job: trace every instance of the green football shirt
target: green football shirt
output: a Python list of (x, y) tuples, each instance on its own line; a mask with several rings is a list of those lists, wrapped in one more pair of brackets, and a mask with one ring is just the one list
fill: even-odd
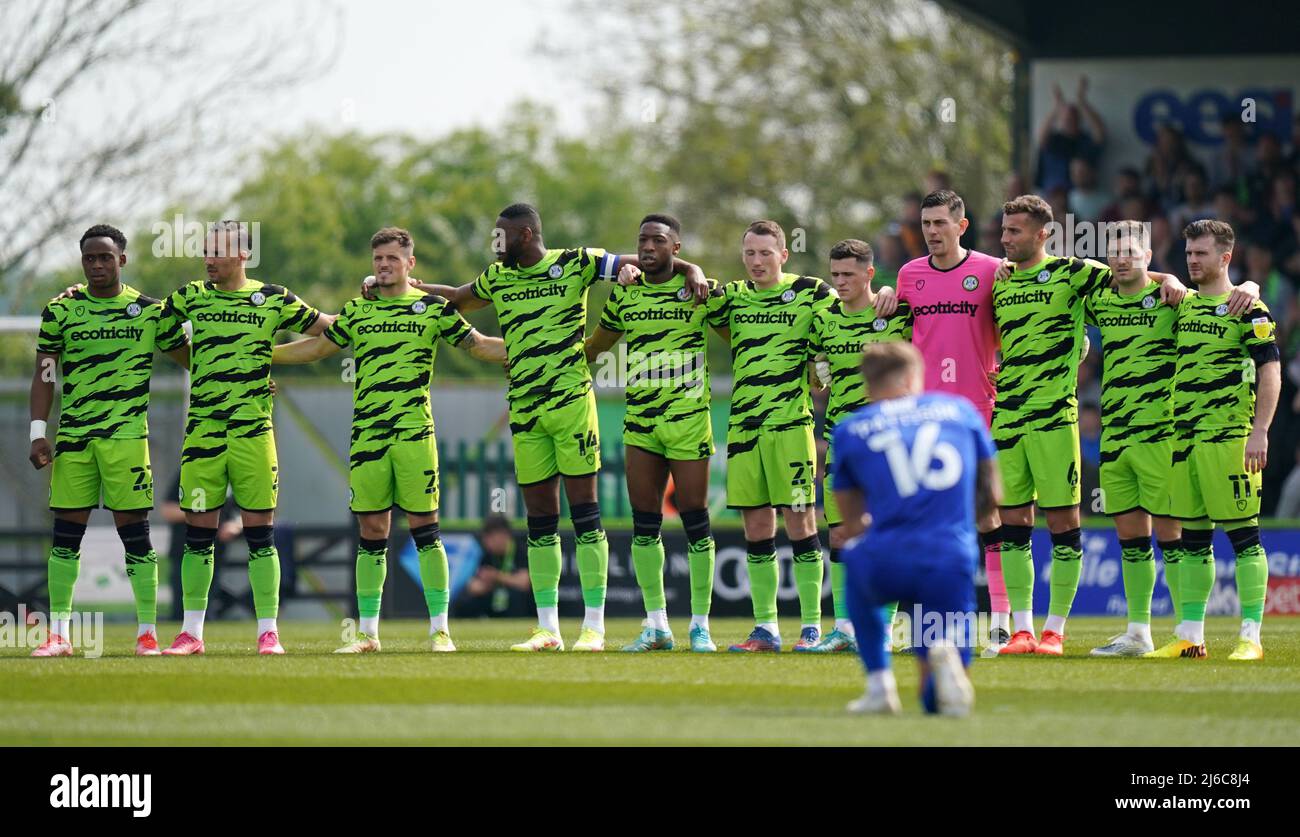
[(705, 303), (697, 303), (687, 290), (684, 276), (677, 274), (662, 284), (642, 283), (625, 287), (615, 286), (602, 312), (600, 326), (609, 331), (625, 334), (626, 343), (626, 426), (634, 432), (651, 432), (660, 421), (690, 417), (709, 410), (710, 394), (706, 352), (708, 327), (722, 325), (721, 305), (724, 295), (717, 282), (708, 279), (709, 295)]
[(413, 288), (402, 296), (369, 300), (359, 297), (348, 301), (323, 336), (342, 348), (352, 347), (355, 365), (353, 429), (432, 427), (430, 392), (437, 349), (440, 339), (455, 347), (473, 330), (448, 300)]
[(894, 314), (887, 318), (877, 317), (874, 305), (854, 313), (845, 312), (841, 299), (835, 299), (831, 304), (824, 324), (821, 351), (826, 354), (832, 376), (825, 417), (823, 437), (830, 442), (836, 424), (849, 415), (868, 404), (869, 396), (861, 370), (862, 351), (870, 344), (902, 340), (911, 341), (913, 319), (910, 304), (901, 300)]
[(613, 279), (617, 274), (618, 258), (598, 248), (550, 249), (539, 262), (528, 267), (506, 267), (500, 262), (493, 263), (476, 278), (471, 289), (476, 296), (493, 304), (507, 352), (510, 382), (506, 393), (511, 406), (512, 430), (524, 428), (554, 404), (570, 402), (575, 391), (584, 392), (591, 388), (591, 376), (584, 354), (587, 291), (597, 279)]
[(172, 293), (164, 303), (164, 316), (176, 323), (191, 321), (193, 332), (191, 359), (191, 385), (188, 414), (192, 418), (217, 419), (271, 419), (272, 399), (269, 388), (273, 337), (281, 328), (304, 334), (315, 322), (320, 313), (284, 287), (249, 279), (244, 286), (234, 291), (219, 290), (210, 280), (192, 282)]
[(1175, 358), (1174, 325), (1177, 319), (1177, 308), (1160, 303), (1160, 284), (1152, 283), (1136, 294), (1126, 295), (1108, 287), (1099, 290), (1087, 299), (1085, 317), (1088, 324), (1097, 326), (1101, 334), (1102, 366), (1101, 414), (1104, 429), (1131, 427), (1168, 426), (1172, 417)]
[(154, 350), (171, 351), (186, 344), (187, 337), (179, 325), (162, 316), (163, 304), (124, 284), (119, 294), (110, 298), (97, 298), (81, 288), (68, 297), (49, 302), (43, 311), (36, 351), (59, 356), (62, 378), (58, 436), (75, 438), (88, 437), (135, 439), (148, 437), (147, 417)]
[(730, 329), (733, 367), (733, 383), (729, 422), (731, 426), (748, 428), (771, 427), (783, 429), (812, 423), (812, 416), (806, 363), (821, 347), (824, 323), (831, 303), (837, 297), (830, 285), (818, 278), (784, 273), (774, 287), (760, 291), (750, 279), (725, 285), (719, 323)]
[(1174, 422), (1180, 436), (1199, 442), (1219, 442), (1248, 436), (1253, 422), (1256, 392), (1256, 370), (1254, 354), (1275, 345), (1275, 323), (1266, 305), (1257, 300), (1249, 311), (1238, 317), (1231, 316), (1227, 309), (1228, 294), (1209, 296), (1189, 292), (1179, 307), (1176, 328), (1177, 359), (1174, 386)]

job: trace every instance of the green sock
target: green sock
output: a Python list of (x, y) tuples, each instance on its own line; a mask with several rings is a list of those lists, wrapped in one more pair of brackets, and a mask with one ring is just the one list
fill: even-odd
[(1236, 553), (1235, 577), (1242, 619), (1262, 623), (1267, 592), (1268, 568), (1266, 555), (1261, 545), (1256, 542)]
[[(666, 609), (666, 600), (663, 575), (665, 560), (665, 553), (661, 538), (657, 536), (639, 535), (633, 537), (631, 549), (633, 563), (637, 582), (642, 592), (645, 609), (651, 611)], [(692, 584), (694, 580), (692, 572)]]
[(125, 554), (126, 571), (133, 591), (138, 624), (155, 624), (157, 620), (157, 602), (158, 576), (157, 555), (151, 549), (148, 554), (141, 556)]
[(281, 577), (281, 569), (277, 550), (273, 545), (249, 550), (249, 580), (253, 595), (255, 615), (259, 619), (272, 619), (278, 617), (279, 592)]
[(205, 549), (196, 551), (187, 544), (184, 548), (182, 559), (182, 574), (183, 608), (188, 611), (206, 611), (208, 603), (208, 595), (214, 576), (214, 548), (210, 545)]
[(380, 541), (384, 545), (377, 549), (369, 549), (362, 545), (358, 545), (355, 567), (356, 589), (359, 616), (363, 618), (371, 618), (380, 616), (383, 590), (387, 571), (386, 562), (387, 542)]
[(844, 565), (839, 561), (830, 563), (833, 612), (836, 620), (848, 620), (846, 571)]
[(576, 539), (576, 554), (583, 599), (586, 607), (603, 607), (606, 595), (608, 570), (608, 542), (605, 533), (601, 528), (578, 535)]
[(1214, 557), (1212, 544), (1208, 543), (1204, 547), (1187, 548), (1187, 527), (1184, 525), (1184, 549), (1179, 564), (1179, 581), (1182, 605), (1181, 612), (1183, 621), (1204, 622), (1209, 597), (1212, 591), (1215, 577)]
[(777, 622), (777, 603), (779, 580), (779, 567), (774, 550), (768, 553), (765, 548), (763, 554), (747, 553), (747, 565), (753, 611), (756, 623)]
[(447, 612), (449, 600), (449, 567), (447, 555), (442, 541), (439, 537), (431, 543), (422, 547), (417, 546), (421, 580), (429, 615), (433, 617), (442, 615)]
[(1022, 544), (1004, 540), (1002, 546), (1002, 565), (1009, 603), (1012, 611), (1032, 611), (1032, 604), (1035, 573), (1029, 540)]
[(1175, 625), (1182, 621), (1182, 608), (1180, 575), (1183, 552), (1181, 541), (1175, 541), (1167, 545), (1161, 544), (1165, 582), (1170, 594), (1172, 613)]
[(548, 534), (535, 538), (529, 538), (527, 544), (528, 569), (536, 607), (558, 607), (558, 586), (561, 573), (562, 559), (559, 534)]
[(715, 541), (709, 536), (689, 543), (688, 547), (691, 593), (691, 615), (706, 615), (710, 614), (715, 568)]
[[(896, 601), (891, 603), (881, 606), (880, 610), (883, 623), (885, 627), (886, 637), (892, 644), (893, 640), (893, 627), (897, 614), (899, 603)], [(912, 632), (915, 633), (915, 628)]]
[(794, 577), (800, 603), (801, 623), (807, 625), (819, 625), (821, 620), (821, 606), (822, 588), (824, 573), (822, 551), (817, 548), (793, 556)]
[(1053, 616), (1068, 617), (1077, 591), (1082, 565), (1082, 550), (1072, 545), (1054, 544), (1052, 550), (1052, 560), (1050, 582), (1050, 597), (1048, 613)]
[(79, 574), (80, 562), (79, 550), (74, 550), (63, 547), (53, 547), (47, 560), (48, 576), (47, 586), (49, 597), (49, 614), (51, 619), (67, 620), (71, 618), (74, 587)]
[(1121, 541), (1122, 573), (1129, 623), (1150, 624), (1151, 614), (1151, 602), (1155, 585), (1156, 573), (1153, 550), (1149, 539), (1137, 538), (1130, 541)]

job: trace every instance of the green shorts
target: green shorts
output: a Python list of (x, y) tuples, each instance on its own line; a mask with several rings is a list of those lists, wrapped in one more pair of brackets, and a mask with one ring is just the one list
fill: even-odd
[(54, 511), (70, 511), (92, 509), (101, 505), (109, 510), (121, 512), (146, 511), (153, 508), (153, 483), (147, 439), (119, 439), (92, 437), (71, 438), (59, 436), (55, 442), (50, 487), (50, 509)]
[(207, 419), (189, 419), (182, 450), (180, 482), (181, 488), (180, 505), (183, 511), (201, 513), (222, 508), (230, 488), (239, 508), (246, 511), (268, 512), (275, 510), (278, 493), (278, 465), (272, 425), (269, 420)]
[(558, 473), (566, 477), (589, 476), (600, 470), (599, 431), (594, 391), (589, 391), (565, 405), (538, 413), (527, 430), (513, 430), (512, 437), (517, 482), (522, 486), (544, 482)]
[(1138, 510), (1157, 516), (1169, 516), (1170, 466), (1172, 454), (1172, 440), (1165, 431), (1153, 428), (1150, 434), (1137, 434), (1118, 444), (1103, 431), (1099, 477), (1103, 513), (1110, 515), (1117, 515)]
[(350, 508), (353, 513), (362, 514), (388, 511), (395, 505), (407, 514), (426, 514), (436, 511), (439, 505), (438, 464), (436, 441), (432, 427), (419, 428), (379, 428), (354, 430), (350, 450)]
[(1003, 507), (1017, 507), (1036, 502), (1041, 509), (1066, 508), (1080, 504), (1080, 470), (1081, 460), (1078, 423), (1074, 421), (1065, 426), (1024, 433), (1008, 446), (998, 440), (997, 459), (1003, 483)]
[(828, 439), (825, 457), (823, 491), (823, 505), (824, 519), (829, 527), (840, 525), (843, 521), (836, 501), (832, 483), (833, 467), (833, 446)]
[(1249, 474), (1244, 467), (1244, 451), (1247, 439), (1242, 437), (1221, 442), (1195, 442), (1179, 440), (1174, 446), (1173, 462), (1170, 477), (1171, 490), (1170, 515), (1185, 520), (1197, 520), (1207, 517), (1215, 523), (1226, 523), (1250, 519), (1259, 515), (1261, 501), (1262, 473)]
[(728, 433), (727, 466), (727, 507), (734, 509), (773, 507), (811, 508), (815, 501), (815, 446), (812, 424), (778, 429), (730, 426)]
[(625, 446), (633, 446), (662, 457), (668, 460), (686, 461), (710, 458), (714, 451), (711, 415), (707, 410), (684, 417), (664, 417), (651, 424), (643, 424), (634, 419), (625, 420), (623, 439)]

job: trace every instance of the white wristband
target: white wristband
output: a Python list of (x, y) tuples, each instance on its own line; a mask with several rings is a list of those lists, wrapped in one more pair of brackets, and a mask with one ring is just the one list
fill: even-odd
[(30, 428), (30, 441), (37, 441), (46, 437), (47, 426), (47, 422), (42, 420), (32, 420)]

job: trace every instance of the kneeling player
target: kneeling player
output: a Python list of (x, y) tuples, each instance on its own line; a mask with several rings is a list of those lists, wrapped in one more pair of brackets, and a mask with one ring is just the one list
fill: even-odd
[[(189, 345), (183, 330), (161, 317), (162, 304), (121, 283), (120, 272), (127, 261), (125, 236), (113, 226), (96, 225), (85, 232), (79, 241), (86, 286), (49, 303), (43, 312), (37, 347), (37, 364), (31, 387), (31, 462), (38, 470), (52, 463), (50, 507), (55, 516), (53, 544), (48, 561), (48, 587), (51, 619), (48, 639), (31, 654), (35, 657), (72, 656), (69, 632), (74, 588), (80, 569), (80, 547), (92, 509), (102, 505), (111, 511), (125, 551), (126, 571), (134, 594), (138, 623), (136, 655), (160, 655), (156, 634), (157, 559), (150, 541), (148, 514), (154, 500), (148, 443), (147, 414), (155, 346), (188, 369)], [(52, 449), (46, 438), (46, 424), (54, 396), (55, 365), (62, 363), (63, 378), (61, 410), (57, 438)]]
[(627, 485), (635, 522), (631, 556), (648, 617), (640, 637), (622, 650), (632, 652), (672, 649), (674, 642), (667, 616), (663, 577), (665, 554), (660, 534), (664, 495), (670, 473), (674, 480), (676, 501), (687, 537), (691, 593), (690, 648), (697, 652), (717, 651), (708, 627), (715, 558), (707, 503), (710, 458), (714, 451), (710, 409), (709, 379), (705, 351), (708, 326), (712, 325), (725, 340), (729, 335), (716, 323), (723, 291), (710, 279), (707, 303), (699, 304), (687, 290), (684, 275), (674, 269), (674, 258), (680, 250), (680, 222), (668, 215), (652, 214), (643, 218), (638, 237), (639, 268), (625, 266), (627, 273), (644, 271), (639, 285), (614, 287), (596, 330), (585, 343), (586, 359), (591, 363), (626, 334), (628, 350), (627, 408), (624, 425)]
[(383, 228), (371, 238), (375, 300), (357, 298), (348, 302), (324, 335), (275, 347), (272, 360), (278, 363), (305, 363), (324, 358), (350, 346), (356, 362), (350, 460), (351, 510), (358, 516), (360, 539), (355, 567), (360, 636), (335, 653), (363, 653), (380, 651), (378, 626), (393, 505), (405, 512), (418, 553), (421, 578), (430, 615), (432, 651), (455, 651), (447, 626), (449, 589), (447, 556), (439, 536), (437, 451), (430, 405), (430, 388), (438, 340), (463, 349), (480, 360), (503, 364), (506, 356), (502, 339), (482, 336), (470, 326), (447, 300), (412, 287), (407, 279), (415, 263), (411, 234), (400, 228)]
[[(841, 422), (834, 433), (836, 460), (833, 482), (846, 533), (852, 539), (845, 551), (850, 615), (859, 635), (858, 649), (867, 670), (867, 692), (848, 706), (851, 712), (897, 714), (900, 705), (888, 655), (884, 652), (885, 630), (880, 606), (892, 601), (912, 601), (919, 607), (921, 618), (913, 626), (920, 671), (922, 704), (927, 712), (965, 716), (974, 704), (974, 692), (964, 670), (970, 662), (975, 617), (974, 576), (979, 554), (975, 517), (990, 513), (1000, 499), (994, 447), (982, 417), (966, 399), (942, 393), (921, 394), (924, 370), (920, 353), (908, 343), (892, 342), (868, 346), (861, 365), (873, 403)], [(863, 521), (869, 510), (869, 528)]]

